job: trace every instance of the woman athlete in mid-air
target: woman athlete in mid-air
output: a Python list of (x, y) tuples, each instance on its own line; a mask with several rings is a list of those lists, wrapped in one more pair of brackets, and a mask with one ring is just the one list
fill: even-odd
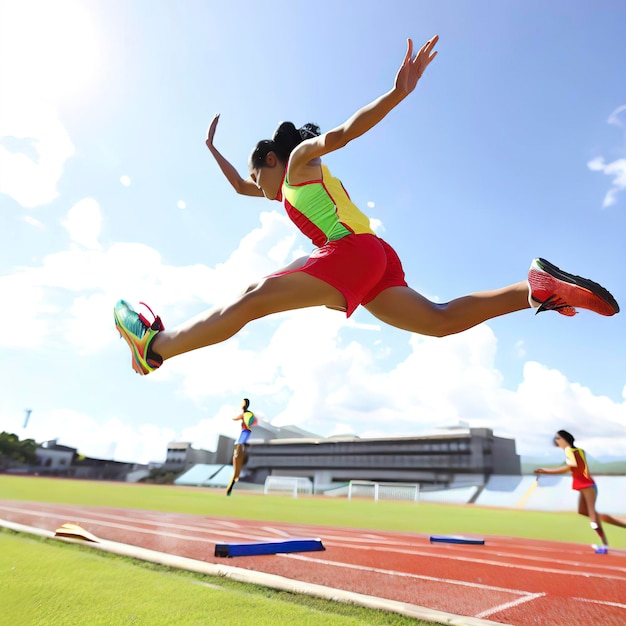
[(291, 122), (281, 123), (271, 140), (259, 141), (249, 160), (249, 175), (245, 180), (213, 145), (219, 115), (211, 122), (206, 143), (222, 171), (237, 193), (282, 202), (291, 220), (317, 247), (312, 253), (250, 286), (235, 301), (214, 308), (171, 330), (166, 330), (158, 315), (151, 322), (122, 299), (114, 307), (115, 324), (131, 350), (133, 368), (142, 375), (148, 374), (174, 356), (223, 341), (233, 336), (251, 321), (274, 313), (321, 305), (344, 311), (349, 317), (359, 304), (383, 322), (414, 333), (440, 337), (461, 332), (494, 317), (533, 307), (538, 311), (553, 310), (570, 317), (581, 307), (609, 317), (619, 311), (618, 304), (608, 291), (594, 282), (565, 272), (543, 259), (533, 259), (526, 280), (499, 289), (471, 294), (445, 303), (434, 303), (407, 286), (401, 261), (391, 246), (375, 234), (367, 217), (351, 201), (341, 182), (332, 176), (320, 158), (339, 149), (375, 126), (414, 90), (423, 73), (437, 55), (435, 35), (413, 56), (413, 42), (408, 39), (408, 48), (391, 90), (359, 110), (344, 123), (321, 135), (316, 125), (308, 124), (298, 131)]

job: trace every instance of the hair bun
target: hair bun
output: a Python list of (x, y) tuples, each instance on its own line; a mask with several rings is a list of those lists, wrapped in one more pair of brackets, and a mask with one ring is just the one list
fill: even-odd
[(305, 140), (310, 138), (319, 136), (321, 133), (319, 126), (315, 124), (311, 123), (307, 123), (301, 127), (298, 131), (302, 139)]

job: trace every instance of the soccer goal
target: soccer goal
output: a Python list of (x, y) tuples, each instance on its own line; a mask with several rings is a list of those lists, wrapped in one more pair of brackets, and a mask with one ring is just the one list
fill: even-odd
[(311, 495), (313, 492), (313, 485), (310, 479), (303, 477), (269, 476), (265, 479), (264, 488), (264, 495), (271, 494), (283, 495), (288, 494), (295, 498), (301, 495)]
[(373, 499), (374, 501), (385, 500), (398, 500), (419, 502), (420, 493), (420, 484), (398, 483), (381, 483), (370, 481), (350, 481), (348, 487), (348, 501), (354, 497)]

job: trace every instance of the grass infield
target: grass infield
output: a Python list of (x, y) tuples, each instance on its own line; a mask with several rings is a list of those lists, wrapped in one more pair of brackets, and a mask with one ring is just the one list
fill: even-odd
[[(447, 505), (393, 501), (351, 500), (321, 496), (293, 498), (282, 496), (274, 496), (235, 490), (231, 497), (226, 497), (223, 490), (169, 486), (71, 480), (37, 477), (21, 477), (0, 475), (0, 499), (33, 501), (90, 506), (116, 507), (255, 520), (262, 522), (277, 521), (325, 526), (431, 534), (472, 534), (516, 537), (588, 544), (597, 543), (597, 535), (590, 529), (588, 520), (573, 512), (547, 512), (490, 508), (468, 505)], [(612, 547), (626, 549), (626, 530), (607, 525), (605, 529)]]
[(209, 577), (94, 551), (82, 546), (62, 543), (0, 530), (0, 586), (2, 598), (0, 624), (10, 626), (120, 626), (128, 624), (147, 626), (184, 626), (207, 625), (266, 626), (287, 625), (318, 626), (322, 624), (330, 626), (433, 626), (423, 621), (355, 606), (235, 582), (225, 578)]

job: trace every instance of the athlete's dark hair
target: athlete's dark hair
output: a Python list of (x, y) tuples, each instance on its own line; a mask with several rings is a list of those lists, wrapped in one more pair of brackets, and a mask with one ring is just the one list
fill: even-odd
[(282, 122), (275, 131), (272, 139), (259, 141), (252, 153), (249, 160), (250, 170), (254, 167), (262, 167), (265, 163), (268, 152), (274, 152), (281, 161), (287, 162), (291, 153), (296, 146), (305, 140), (320, 135), (320, 128), (316, 124), (307, 123), (298, 130), (292, 122)]
[(250, 403), (249, 399), (245, 398), (244, 398), (242, 402), (243, 408), (244, 411), (248, 409), (250, 404)]
[(556, 432), (561, 438), (568, 442), (568, 443), (570, 447), (574, 447), (574, 442), (575, 440), (573, 435), (567, 431), (563, 430), (560, 430)]

